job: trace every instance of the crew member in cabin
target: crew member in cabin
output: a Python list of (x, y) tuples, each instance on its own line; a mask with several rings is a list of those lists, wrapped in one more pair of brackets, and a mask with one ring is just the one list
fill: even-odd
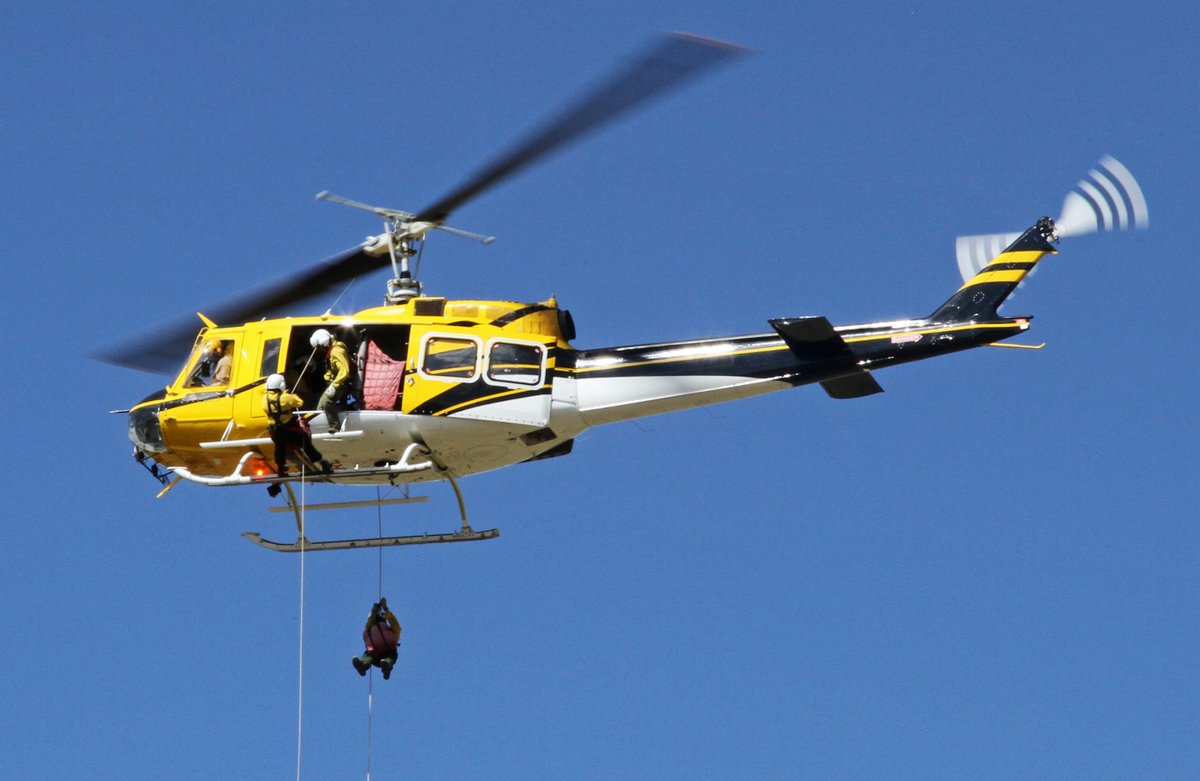
[(328, 384), (317, 405), (320, 410), (325, 413), (329, 428), (329, 433), (337, 433), (341, 428), (339, 406), (345, 399), (350, 388), (351, 365), (346, 345), (324, 329), (319, 329), (312, 334), (310, 342), (314, 350), (324, 349), (326, 367), (324, 378)]
[(231, 378), (232, 356), (222, 341), (214, 339), (209, 341), (206, 347), (206, 351), (215, 363), (210, 384), (216, 386), (227, 386)]
[(367, 620), (363, 633), (365, 648), (363, 654), (352, 659), (352, 664), (361, 676), (365, 676), (368, 669), (373, 665), (378, 666), (381, 670), (385, 680), (389, 678), (397, 658), (399, 642), (402, 629), (395, 616), (387, 606), (386, 599), (382, 597), (373, 606)]
[(206, 341), (202, 353), (187, 382), (187, 387), (210, 386), (224, 386), (228, 384), (231, 376), (232, 362), (232, 356), (229, 350), (232, 343), (213, 338)]

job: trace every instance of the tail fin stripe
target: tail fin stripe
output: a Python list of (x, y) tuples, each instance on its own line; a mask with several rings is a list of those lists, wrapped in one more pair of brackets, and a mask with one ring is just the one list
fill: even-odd
[(1035, 267), (1036, 262), (1002, 262), (998, 261), (990, 264), (986, 269), (988, 271), (1013, 270), (1030, 270)]
[(1044, 255), (1055, 251), (1048, 238), (1053, 236), (1053, 224), (1047, 217), (1013, 241), (1009, 246), (962, 285), (953, 296), (934, 312), (928, 319), (937, 322), (956, 322), (985, 320), (997, 317), (997, 309), (1021, 281), (1029, 274)]
[(983, 284), (999, 282), (1019, 282), (1028, 274), (1029, 269), (1011, 269), (1007, 270), (986, 270), (978, 274), (959, 289), (963, 289)]

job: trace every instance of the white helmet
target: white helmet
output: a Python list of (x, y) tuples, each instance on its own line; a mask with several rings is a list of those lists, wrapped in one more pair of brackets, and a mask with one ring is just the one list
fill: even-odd
[(313, 348), (330, 346), (332, 339), (332, 335), (326, 329), (317, 329), (312, 335), (310, 339), (310, 343)]
[(286, 385), (284, 375), (276, 373), (269, 376), (266, 381), (266, 389), (270, 391), (281, 391), (285, 389)]

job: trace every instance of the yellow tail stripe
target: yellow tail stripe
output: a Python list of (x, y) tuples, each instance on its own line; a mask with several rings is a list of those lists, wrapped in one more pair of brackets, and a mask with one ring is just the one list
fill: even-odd
[(1046, 252), (1039, 250), (1027, 250), (1025, 251), (1015, 251), (1003, 253), (992, 260), (991, 265), (1001, 263), (1036, 263)]
[(1029, 269), (1014, 269), (1016, 270), (986, 271), (981, 272), (975, 276), (963, 287), (967, 287), (980, 284), (992, 282), (1018, 282), (1024, 278), (1028, 273)]

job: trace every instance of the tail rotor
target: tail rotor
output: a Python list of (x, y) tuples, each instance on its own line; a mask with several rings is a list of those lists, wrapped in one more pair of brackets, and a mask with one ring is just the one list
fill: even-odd
[[(1057, 239), (1086, 235), (1091, 233), (1143, 229), (1148, 226), (1148, 207), (1140, 186), (1129, 170), (1112, 156), (1106, 155), (1098, 163), (1067, 195), (1063, 202), (1061, 214), (1054, 222)], [(1022, 234), (1006, 233), (957, 237), (956, 242), (956, 254), (959, 270), (964, 281), (969, 280)]]

